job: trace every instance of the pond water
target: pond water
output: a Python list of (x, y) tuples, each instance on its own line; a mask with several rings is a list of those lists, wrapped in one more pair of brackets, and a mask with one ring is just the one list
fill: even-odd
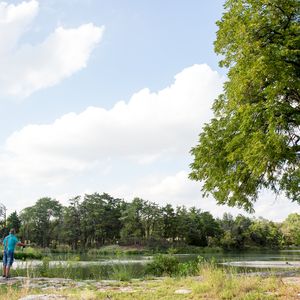
[[(54, 255), (46, 262), (35, 260), (24, 261), (16, 260), (13, 266), (13, 270), (19, 275), (23, 275), (28, 274), (33, 277), (43, 276), (50, 277), (59, 277), (79, 279), (123, 279), (127, 277), (143, 277), (145, 274), (146, 265), (152, 261), (152, 257), (139, 255), (121, 256), (80, 256)], [(290, 273), (290, 271), (300, 272), (300, 250), (295, 250), (275, 251), (266, 250), (262, 251), (228, 252), (216, 252), (212, 253), (208, 252), (197, 254), (180, 254), (176, 255), (179, 261), (190, 261), (195, 260), (198, 256), (202, 256), (206, 261), (214, 260), (221, 268), (234, 268), (239, 272), (255, 273), (268, 271), (273, 273), (280, 270), (281, 274), (283, 270)]]

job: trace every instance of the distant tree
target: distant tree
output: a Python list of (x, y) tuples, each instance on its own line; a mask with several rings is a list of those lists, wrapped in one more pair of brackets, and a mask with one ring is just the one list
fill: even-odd
[(102, 198), (105, 202), (104, 214), (103, 219), (105, 234), (105, 242), (108, 243), (114, 243), (118, 240), (120, 239), (120, 232), (122, 228), (122, 224), (121, 220), (122, 212), (126, 206), (123, 200), (118, 198), (114, 198), (107, 194), (108, 193), (103, 193)]
[(39, 245), (43, 247), (49, 247), (51, 240), (58, 240), (58, 234), (60, 234), (60, 230), (58, 230), (58, 226), (61, 222), (62, 210), (62, 206), (57, 200), (46, 197), (38, 200), (34, 206), (24, 209), (20, 214), (23, 225), (22, 233), (24, 233), (25, 239), (33, 240)]
[(33, 207), (28, 207), (26, 208), (25, 208), (21, 211), (19, 216), (21, 221), (21, 224), (20, 233), (25, 240), (29, 241), (33, 241), (35, 238), (33, 233), (34, 231), (35, 226), (34, 219), (34, 211)]
[(163, 236), (162, 227), (162, 212), (160, 208), (156, 203), (148, 201), (143, 202), (143, 207), (141, 211), (141, 223), (143, 227), (143, 231), (145, 235), (145, 239), (158, 239)]
[(190, 228), (191, 223), (190, 225), (189, 213), (186, 207), (184, 206), (178, 206), (176, 209), (176, 215), (177, 225), (176, 230), (177, 240), (181, 242), (187, 242), (188, 236), (186, 236), (194, 230)]
[(132, 241), (134, 244), (138, 244), (144, 237), (145, 236), (145, 232), (144, 228), (142, 224), (142, 211), (146, 202), (142, 199), (138, 198), (134, 198), (132, 202), (127, 204), (126, 209), (122, 212), (122, 216), (121, 218), (123, 225), (121, 232), (121, 238), (125, 241)]
[(300, 244), (300, 214), (294, 213), (288, 216), (282, 224), (281, 229), (281, 230), (284, 236), (285, 242), (288, 245), (294, 245), (299, 246)]
[(220, 65), (229, 69), (228, 80), (224, 86), (224, 92), (213, 104), (214, 116), (210, 123), (205, 125), (199, 139), (199, 144), (191, 150), (194, 160), (191, 166), (192, 171), (190, 175), (190, 179), (204, 181), (203, 190), (205, 195), (212, 194), (218, 203), (242, 207), (247, 210), (251, 211), (261, 189), (268, 188), (277, 193), (284, 191), (287, 197), (293, 201), (300, 202), (300, 64), (300, 0), (227, 0), (225, 4), (225, 11), (221, 20), (217, 22), (219, 28), (215, 45), (215, 50), (222, 58)]
[(19, 232), (21, 225), (21, 221), (16, 211), (12, 213), (8, 216), (7, 221), (7, 225), (8, 229), (10, 229), (14, 228), (17, 234)]
[(188, 215), (188, 225), (189, 223), (188, 229), (185, 234), (186, 234), (185, 242), (190, 245), (201, 246), (203, 247), (208, 246), (208, 242), (209, 238), (216, 237), (220, 233), (220, 229), (218, 224), (213, 217), (209, 212), (203, 212), (200, 210), (193, 207), (189, 210)]
[(250, 242), (250, 234), (249, 229), (253, 222), (251, 219), (246, 217), (242, 215), (239, 215), (235, 218), (230, 214), (225, 213), (222, 218), (219, 222), (221, 229), (222, 227), (223, 233), (220, 242), (221, 246), (226, 249), (241, 249), (245, 248), (246, 244)]
[(253, 222), (251, 219), (240, 214), (235, 218), (233, 229), (232, 227), (232, 234), (234, 235), (236, 244), (236, 248), (241, 249), (245, 248), (246, 245), (249, 240), (250, 240), (250, 236), (249, 229)]
[(105, 227), (103, 220), (105, 213), (105, 202), (101, 195), (97, 193), (88, 195), (87, 193), (84, 197), (84, 199), (81, 205), (81, 210), (82, 220), (81, 225), (83, 237), (83, 241), (85, 246), (89, 247), (94, 246), (100, 246), (104, 244), (105, 240), (105, 231), (104, 227)]
[(69, 206), (64, 208), (63, 219), (63, 232), (61, 233), (64, 237), (65, 241), (70, 245), (71, 245), (72, 249), (77, 250), (81, 237), (81, 221), (80, 200), (80, 196), (77, 196), (69, 200)]
[(262, 218), (260, 218), (251, 224), (250, 229), (249, 227), (250, 236), (253, 242), (258, 246), (265, 247), (276, 248), (280, 246), (281, 236), (279, 228), (274, 222), (269, 221)]
[(169, 204), (168, 204), (162, 208), (162, 212), (163, 232), (163, 237), (166, 239), (171, 239), (173, 243), (174, 242), (176, 238), (177, 234), (177, 227), (178, 227), (176, 215), (174, 208)]

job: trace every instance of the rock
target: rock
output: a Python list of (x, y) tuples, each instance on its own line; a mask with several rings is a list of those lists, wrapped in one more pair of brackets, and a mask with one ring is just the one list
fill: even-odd
[(300, 277), (285, 277), (287, 278), (282, 278), (283, 283), (287, 284), (291, 284), (300, 285)]
[(175, 291), (175, 294), (188, 294), (192, 292), (191, 290), (187, 289), (179, 289)]
[(133, 288), (129, 287), (120, 287), (119, 290), (121, 292), (135, 292), (137, 291), (133, 290)]
[(18, 299), (21, 300), (65, 300), (69, 299), (65, 296), (52, 294), (41, 294), (37, 295), (29, 295)]

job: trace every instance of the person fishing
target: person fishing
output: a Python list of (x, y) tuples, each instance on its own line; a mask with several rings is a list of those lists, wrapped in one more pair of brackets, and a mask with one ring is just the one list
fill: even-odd
[(17, 246), (21, 246), (25, 247), (26, 245), (18, 240), (18, 239), (15, 235), (15, 229), (11, 229), (9, 235), (4, 238), (2, 243), (4, 248), (3, 255), (3, 273), (2, 277), (5, 277), (7, 280), (9, 277), (10, 269), (13, 263), (14, 259), (14, 255), (15, 247)]

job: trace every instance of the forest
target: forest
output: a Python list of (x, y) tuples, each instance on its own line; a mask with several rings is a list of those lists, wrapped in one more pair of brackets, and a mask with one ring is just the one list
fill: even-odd
[(45, 248), (83, 251), (87, 249), (100, 247), (106, 245), (141, 246), (159, 250), (179, 246), (217, 247), (227, 250), (237, 249), (272, 248), (277, 249), (300, 245), (300, 214), (295, 213), (291, 214), (282, 222), (275, 222), (261, 218), (251, 218), (241, 215), (235, 217), (225, 212), (222, 218), (214, 218), (210, 212), (200, 210), (194, 207), (190, 208), (179, 206), (175, 208), (170, 205), (160, 206), (156, 203), (137, 198), (129, 202), (113, 197), (106, 193), (87, 194), (83, 197), (77, 196), (69, 200), (68, 206), (64, 206), (57, 200), (47, 197), (37, 200), (34, 205), (23, 209), (20, 213), (14, 212), (8, 216), (6, 222), (2, 224), (1, 233), (2, 237), (6, 235), (10, 228), (15, 228), (20, 239), (34, 245)]

